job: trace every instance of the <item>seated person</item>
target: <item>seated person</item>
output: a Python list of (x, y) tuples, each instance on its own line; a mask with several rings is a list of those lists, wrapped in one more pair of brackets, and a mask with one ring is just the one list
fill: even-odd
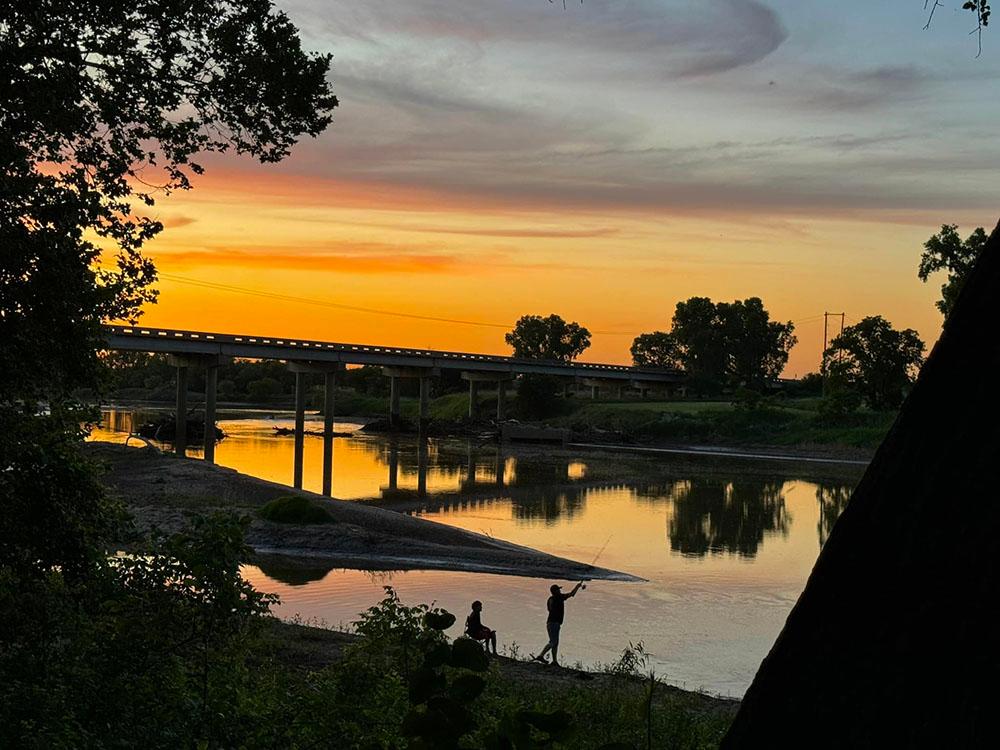
[(485, 641), (487, 648), (487, 653), (489, 653), (491, 647), (493, 655), (497, 654), (496, 635), (495, 631), (483, 625), (481, 621), (482, 602), (477, 600), (472, 603), (472, 610), (466, 620), (466, 625), (465, 632), (467, 636), (477, 641)]

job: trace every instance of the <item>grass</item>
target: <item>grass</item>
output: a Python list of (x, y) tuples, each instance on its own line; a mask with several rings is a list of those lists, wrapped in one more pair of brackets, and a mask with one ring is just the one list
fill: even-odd
[(617, 438), (628, 441), (654, 441), (711, 444), (793, 446), (828, 446), (867, 450), (877, 447), (892, 424), (895, 414), (863, 411), (834, 420), (819, 415), (817, 398), (776, 402), (754, 409), (740, 408), (725, 402), (644, 402), (590, 403), (579, 406), (570, 414), (550, 421), (552, 425), (568, 427), (579, 433), (612, 432)]
[(319, 524), (334, 523), (332, 516), (323, 508), (310, 499), (302, 496), (290, 495), (277, 498), (269, 502), (260, 508), (258, 513), (263, 519), (277, 523), (298, 524)]

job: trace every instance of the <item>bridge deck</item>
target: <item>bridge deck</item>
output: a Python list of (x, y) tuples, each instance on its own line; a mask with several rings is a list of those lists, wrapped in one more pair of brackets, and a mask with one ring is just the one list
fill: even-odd
[(563, 363), (474, 353), (355, 344), (296, 339), (145, 327), (105, 326), (108, 349), (118, 351), (135, 351), (172, 354), (205, 354), (257, 359), (273, 359), (294, 362), (336, 362), (348, 364), (447, 369), (515, 375), (522, 374), (535, 374), (655, 383), (680, 383), (685, 377), (683, 371), (582, 362)]

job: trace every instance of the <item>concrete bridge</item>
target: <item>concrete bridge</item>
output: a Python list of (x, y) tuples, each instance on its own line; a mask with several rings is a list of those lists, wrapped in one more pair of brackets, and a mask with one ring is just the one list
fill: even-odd
[[(295, 418), (293, 487), (302, 487), (305, 400), (305, 375), (318, 372), (324, 376), (323, 494), (330, 495), (332, 479), (333, 414), (336, 374), (348, 364), (381, 366), (384, 375), (390, 379), (389, 422), (396, 427), (400, 421), (400, 379), (419, 379), (419, 422), (422, 429), (426, 425), (431, 381), (444, 370), (459, 371), (470, 387), (470, 417), (476, 416), (479, 388), (485, 383), (497, 388), (496, 418), (504, 420), (507, 386), (519, 376), (532, 374), (554, 376), (575, 388), (581, 384), (596, 399), (602, 390), (610, 388), (621, 398), (626, 388), (636, 388), (644, 398), (650, 388), (681, 389), (686, 379), (684, 371), (632, 367), (623, 365), (524, 359), (497, 355), (258, 336), (132, 326), (105, 326), (107, 350), (166, 354), (177, 370), (175, 451), (182, 455), (186, 452), (187, 374), (190, 367), (206, 368), (205, 418), (207, 427), (215, 422), (218, 366), (234, 357), (284, 361), (295, 375)], [(214, 462), (214, 441), (205, 439), (205, 461)]]

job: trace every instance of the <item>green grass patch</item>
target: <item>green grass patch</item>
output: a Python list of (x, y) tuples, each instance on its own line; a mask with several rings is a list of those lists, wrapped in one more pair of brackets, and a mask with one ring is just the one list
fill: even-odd
[(335, 523), (333, 518), (328, 511), (307, 497), (295, 495), (290, 495), (277, 498), (269, 502), (260, 508), (258, 513), (262, 519), (278, 523), (301, 524), (316, 524)]

